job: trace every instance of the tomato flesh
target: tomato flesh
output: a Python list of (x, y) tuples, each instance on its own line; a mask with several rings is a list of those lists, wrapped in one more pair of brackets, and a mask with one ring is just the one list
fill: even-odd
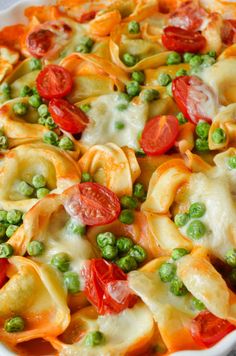
[(29, 52), (33, 56), (37, 58), (42, 58), (50, 49), (52, 45), (52, 41), (54, 37), (54, 35), (50, 30), (44, 29), (40, 29), (40, 30), (32, 32), (29, 34), (26, 40), (26, 44)]
[(162, 42), (165, 47), (169, 50), (174, 51), (181, 53), (188, 52), (196, 53), (200, 51), (204, 48), (206, 44), (206, 40), (205, 39), (199, 32), (195, 32), (186, 30), (179, 27), (171, 26), (169, 26), (164, 29), (164, 32), (162, 36)]
[(36, 80), (37, 88), (40, 95), (44, 98), (49, 100), (53, 98), (61, 98), (65, 96), (70, 93), (73, 84), (71, 74), (66, 69), (61, 66), (57, 65), (47, 65), (39, 74)]
[(2, 258), (1, 260), (0, 258), (0, 287), (1, 289), (7, 280), (7, 278), (6, 274), (7, 268), (9, 264), (8, 260), (6, 258)]
[(229, 46), (235, 43), (236, 43), (236, 20), (230, 19), (226, 20), (224, 20), (223, 26), (221, 31), (221, 35), (223, 43)]
[(179, 130), (179, 126), (178, 121), (176, 117), (171, 115), (157, 116), (148, 121), (143, 131), (140, 143), (142, 148), (147, 155), (159, 155), (164, 153), (170, 149), (174, 144)]
[(80, 109), (76, 106), (63, 99), (52, 99), (49, 103), (49, 111), (53, 119), (58, 126), (62, 129), (73, 134), (81, 133), (86, 127), (89, 121), (87, 115)]
[(84, 23), (89, 21), (95, 18), (97, 12), (95, 11), (90, 11), (88, 12), (87, 12), (81, 15), (81, 16), (78, 20), (79, 23)]
[(207, 348), (213, 346), (223, 338), (229, 333), (236, 328), (226, 320), (219, 318), (208, 311), (201, 311), (193, 320), (191, 324), (190, 329), (193, 339), (200, 345)]
[(85, 284), (84, 292), (89, 301), (96, 307), (99, 314), (103, 314), (118, 313), (125, 309), (133, 306), (137, 302), (137, 297), (132, 293), (128, 287), (127, 277), (125, 273), (116, 265), (112, 263), (108, 262), (103, 259), (93, 259), (88, 261), (85, 267), (82, 272), (84, 278)]
[(105, 187), (97, 183), (87, 182), (85, 183), (77, 184), (66, 190), (65, 194), (66, 198), (65, 208), (71, 216), (79, 218), (83, 224), (91, 226), (95, 226), (104, 225), (112, 222), (117, 219), (120, 213), (121, 208), (119, 199), (112, 191)]

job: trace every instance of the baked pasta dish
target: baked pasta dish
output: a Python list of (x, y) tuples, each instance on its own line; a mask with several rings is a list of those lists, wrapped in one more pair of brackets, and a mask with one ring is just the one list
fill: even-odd
[(67, 356), (139, 356), (168, 355), (181, 350), (201, 350), (212, 347), (236, 329), (236, 3), (220, 0), (121, 0), (107, 1), (59, 0), (56, 5), (25, 8), (26, 23), (0, 29), (0, 341), (17, 355), (32, 356), (54, 355)]

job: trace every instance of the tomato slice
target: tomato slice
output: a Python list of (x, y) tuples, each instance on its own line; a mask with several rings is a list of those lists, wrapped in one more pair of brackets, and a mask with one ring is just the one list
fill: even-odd
[(44, 98), (49, 100), (53, 98), (61, 98), (65, 96), (70, 93), (73, 84), (71, 74), (66, 69), (61, 66), (57, 65), (47, 65), (39, 74), (36, 80), (37, 88), (40, 95)]
[(211, 88), (204, 83), (201, 79), (195, 76), (181, 76), (174, 79), (172, 83), (173, 96), (179, 108), (182, 112), (186, 118), (195, 124), (197, 124), (199, 120), (204, 120), (210, 122), (215, 114), (218, 106), (217, 98)]
[(142, 148), (147, 155), (159, 155), (164, 153), (170, 149), (174, 144), (179, 130), (179, 126), (178, 121), (176, 117), (171, 115), (165, 115), (161, 116), (157, 116), (148, 121), (143, 131), (140, 143)]
[(50, 49), (52, 45), (52, 41), (54, 37), (54, 34), (50, 31), (45, 29), (41, 29), (37, 31), (35, 31), (30, 33), (26, 39), (26, 44), (29, 51), (32, 56), (39, 58), (43, 57), (49, 50)]
[(162, 42), (165, 47), (169, 50), (174, 51), (181, 53), (188, 52), (196, 53), (203, 49), (206, 45), (206, 41), (204, 37), (198, 32), (189, 31), (181, 28), (179, 27), (169, 26), (164, 29), (164, 32), (162, 36)]
[(221, 35), (223, 43), (229, 46), (235, 43), (236, 43), (236, 20), (230, 19), (226, 20), (224, 20), (223, 26), (221, 31)]
[(58, 126), (62, 129), (73, 134), (80, 133), (84, 130), (87, 125), (89, 120), (86, 114), (80, 109), (76, 106), (63, 99), (52, 99), (49, 103), (49, 111), (53, 119)]
[(191, 324), (190, 329), (193, 339), (200, 345), (206, 347), (210, 347), (214, 345), (232, 331), (236, 328), (226, 320), (219, 318), (208, 311), (201, 311), (193, 320)]
[(118, 198), (112, 191), (105, 187), (97, 183), (88, 182), (75, 185), (65, 191), (65, 195), (67, 199), (65, 205), (66, 209), (71, 216), (79, 218), (83, 224), (91, 226), (95, 226), (104, 225), (112, 222), (118, 218), (121, 208), (120, 203)]
[(84, 23), (89, 21), (95, 18), (97, 12), (95, 11), (90, 11), (88, 12), (87, 12), (81, 15), (79, 19), (77, 21), (80, 23)]
[(108, 262), (103, 259), (93, 259), (88, 261), (85, 267), (82, 271), (82, 275), (84, 279), (85, 285), (84, 292), (89, 301), (96, 307), (99, 314), (103, 314), (118, 313), (124, 310), (124, 309), (132, 307), (136, 302), (137, 298), (131, 291), (128, 286), (127, 276), (117, 265)]
[(6, 258), (2, 258), (1, 260), (0, 258), (0, 287), (1, 289), (3, 285), (4, 285), (7, 280), (7, 278), (6, 274), (7, 268), (9, 264), (8, 260)]

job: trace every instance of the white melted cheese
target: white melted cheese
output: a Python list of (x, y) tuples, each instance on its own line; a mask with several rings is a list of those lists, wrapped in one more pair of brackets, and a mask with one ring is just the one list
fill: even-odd
[[(143, 129), (148, 115), (148, 104), (144, 103), (139, 104), (129, 103), (127, 109), (123, 111), (117, 110), (117, 105), (124, 103), (119, 98), (119, 94), (110, 94), (108, 95), (104, 95), (93, 101), (91, 105), (91, 108), (88, 114), (90, 119), (90, 123), (84, 131), (82, 135), (81, 142), (89, 147), (96, 144), (104, 144), (109, 142), (113, 142), (119, 146), (128, 146), (134, 149), (139, 149), (138, 136)], [(118, 121), (124, 124), (124, 128), (119, 130), (115, 126)]]

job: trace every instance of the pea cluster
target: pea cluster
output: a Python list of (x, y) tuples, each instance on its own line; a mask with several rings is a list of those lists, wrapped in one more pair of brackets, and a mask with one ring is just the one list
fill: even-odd
[(92, 50), (94, 44), (94, 40), (92, 38), (85, 36), (81, 38), (80, 37), (79, 43), (75, 50), (76, 52), (83, 53), (90, 53)]
[(139, 245), (134, 245), (132, 239), (122, 236), (117, 238), (113, 233), (109, 232), (105, 232), (103, 233), (99, 233), (96, 238), (97, 242), (102, 254), (102, 257), (107, 260), (111, 261), (117, 264), (123, 271), (127, 273), (138, 268), (138, 265), (143, 262), (144, 262), (147, 256), (146, 251)]
[(48, 106), (45, 104), (41, 104), (38, 108), (38, 112), (39, 116), (38, 123), (45, 126), (49, 129), (52, 130), (56, 128), (57, 126), (54, 121), (50, 115), (49, 111), (48, 110)]
[(189, 221), (190, 219), (194, 219), (189, 224), (186, 231), (187, 236), (192, 239), (197, 240), (203, 237), (206, 232), (206, 228), (204, 224), (199, 220), (196, 219), (201, 218), (205, 213), (206, 211), (205, 203), (197, 202), (190, 205), (189, 211), (190, 212), (177, 214), (174, 219), (175, 223), (178, 227), (182, 227), (186, 225)]
[(204, 152), (209, 150), (208, 139), (209, 132), (210, 128), (210, 125), (206, 122), (202, 122), (204, 121), (198, 123), (195, 129), (195, 132), (198, 137), (195, 142), (195, 146), (196, 150), (200, 152)]
[(17, 189), (20, 194), (27, 198), (31, 198), (35, 197), (38, 199), (40, 199), (44, 197), (50, 193), (50, 191), (46, 186), (46, 179), (43, 175), (39, 174), (33, 176), (31, 184), (25, 181), (22, 181), (18, 184)]
[(6, 242), (14, 233), (22, 223), (23, 215), (24, 214), (20, 211), (15, 209), (13, 210), (8, 211), (2, 210), (0, 210), (0, 242)]
[(65, 136), (60, 139), (56, 133), (52, 131), (51, 131), (44, 133), (43, 139), (44, 143), (51, 144), (49, 145), (57, 146), (63, 150), (68, 150), (72, 151), (74, 148), (74, 144), (72, 140), (69, 137)]
[(13, 109), (14, 113), (18, 116), (24, 116), (28, 113), (29, 109), (30, 106), (34, 108), (34, 109), (38, 109), (42, 103), (42, 100), (36, 88), (32, 88), (32, 89), (27, 85), (26, 85), (21, 89), (20, 94), (20, 96), (23, 97), (28, 97), (28, 104), (24, 102), (18, 102), (13, 105)]

